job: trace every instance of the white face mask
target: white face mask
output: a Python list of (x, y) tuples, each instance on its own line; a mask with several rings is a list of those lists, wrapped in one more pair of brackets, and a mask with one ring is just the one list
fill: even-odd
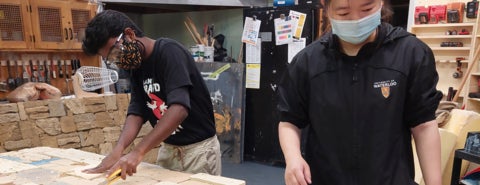
[(381, 7), (376, 12), (361, 19), (357, 20), (337, 20), (330, 18), (332, 29), (332, 33), (337, 35), (341, 39), (346, 42), (354, 44), (359, 44), (365, 41), (381, 23)]

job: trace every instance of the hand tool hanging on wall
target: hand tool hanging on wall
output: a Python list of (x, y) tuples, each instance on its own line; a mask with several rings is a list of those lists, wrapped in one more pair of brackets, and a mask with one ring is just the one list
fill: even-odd
[(45, 82), (44, 69), (44, 63), (42, 61), (38, 61), (38, 76), (39, 82)]
[(7, 67), (8, 77), (7, 82), (9, 90), (14, 90), (16, 87), (15, 80), (12, 75), (11, 70), (12, 70), (11, 67), (11, 61), (9, 60), (7, 60)]
[(29, 73), (26, 65), (29, 65), (25, 63), (28, 61), (22, 61), (22, 71), (23, 83), (31, 82), (30, 81), (30, 75)]
[(64, 69), (63, 67), (65, 78), (68, 79), (69, 78), (68, 65), (70, 65), (69, 62), (70, 64), (70, 60), (65, 60), (63, 64), (64, 64)]
[(461, 61), (466, 59), (463, 57), (457, 57), (456, 60), (457, 65), (456, 70), (453, 74), (453, 78), (461, 78), (463, 76), (462, 65)]
[(20, 78), (19, 70), (18, 67), (19, 69), (19, 67), (18, 63), (23, 61), (17, 60), (19, 61), (14, 61), (15, 65), (14, 70), (15, 68), (15, 83), (17, 87), (23, 84), (23, 80), (21, 76)]
[(56, 74), (55, 61), (53, 60), (51, 61), (50, 70), (52, 74), (51, 74), (53, 79), (56, 79), (57, 78)]
[(35, 64), (34, 66), (34, 61), (30, 60), (29, 62), (30, 66), (30, 70), (32, 75), (31, 76), (31, 82), (38, 82), (38, 78), (37, 77), (38, 73), (36, 71)]
[(71, 75), (72, 77), (75, 73), (77, 68), (76, 67), (77, 59), (72, 59), (71, 62)]
[[(472, 62), (468, 66), (466, 73), (462, 79), (462, 80), (458, 88), (457, 92), (452, 100), (452, 101), (456, 102), (462, 90), (464, 85), (465, 85), (467, 79), (470, 75), (473, 68), (476, 67), (478, 61), (480, 56), (480, 49), (477, 49), (474, 55)], [(478, 47), (478, 43), (477, 45), (476, 49)]]
[(45, 60), (44, 62), (44, 66), (45, 72), (44, 70), (45, 78), (45, 82), (49, 84), (51, 84), (51, 80), (49, 67), (50, 65), (50, 61)]
[(63, 77), (62, 62), (64, 61), (58, 60), (57, 66), (58, 72), (58, 74), (59, 78), (63, 78)]
[(8, 91), (8, 87), (7, 83), (5, 79), (5, 74), (2, 73), (4, 73), (3, 66), (6, 66), (6, 61), (0, 61), (0, 68), (1, 66), (0, 71), (0, 92), (6, 92)]

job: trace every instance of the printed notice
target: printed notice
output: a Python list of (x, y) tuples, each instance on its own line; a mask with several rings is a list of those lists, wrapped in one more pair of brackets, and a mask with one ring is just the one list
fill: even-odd
[(288, 63), (291, 63), (294, 56), (299, 52), (306, 47), (306, 38), (302, 38), (298, 40), (294, 39), (291, 44), (290, 42), (288, 45)]
[(257, 43), (257, 39), (259, 34), (261, 22), (260, 20), (257, 20), (250, 17), (246, 17), (245, 19), (245, 23), (242, 35), (242, 42), (247, 43), (245, 44), (256, 45)]
[(247, 64), (252, 63), (260, 64), (261, 62), (261, 40), (262, 39), (258, 38), (257, 43), (260, 43), (255, 46), (253, 45), (246, 44), (246, 62)]
[(290, 43), (293, 39), (292, 33), (293, 29), (293, 21), (287, 17), (285, 18), (278, 18), (274, 19), (275, 33), (276, 45), (282, 45)]
[(301, 38), (303, 30), (304, 25), (306, 20), (307, 14), (291, 10), (290, 9), (289, 15), (293, 21), (294, 19), (296, 23), (294, 25), (293, 38), (297, 39)]
[(246, 64), (246, 88), (255, 89), (259, 89), (260, 87), (260, 74), (261, 64)]

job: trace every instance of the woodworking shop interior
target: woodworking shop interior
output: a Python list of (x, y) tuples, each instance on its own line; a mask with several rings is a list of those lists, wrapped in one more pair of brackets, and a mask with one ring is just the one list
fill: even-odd
[[(304, 173), (311, 174), (314, 185), (323, 180), (332, 184), (370, 184), (384, 180), (411, 178), (401, 182), (421, 185), (480, 184), (480, 47), (480, 21), (477, 0), (335, 0), (25, 0), (0, 0), (0, 185), (23, 184), (100, 184), (263, 185), (294, 184), (291, 167), (300, 163), (311, 168), (296, 171), (304, 182), (312, 181)], [(353, 56), (345, 48), (358, 46), (340, 36), (342, 32), (355, 34), (372, 24), (376, 7), (383, 16), (391, 10), (386, 25), (379, 22)], [(416, 142), (417, 126), (407, 120), (422, 119), (424, 125), (433, 118), (436, 148), (428, 153), (439, 157), (425, 157), (422, 143)], [(123, 14), (143, 32), (143, 36), (132, 28), (106, 22), (89, 24), (106, 12)], [(413, 50), (393, 50), (391, 57), (383, 52), (406, 39), (418, 44), (402, 46)], [(370, 61), (369, 57), (395, 61), (392, 67), (385, 64), (360, 64)], [(389, 127), (373, 125), (390, 123), (403, 123), (398, 132), (379, 130)], [(161, 166), (160, 156), (169, 157), (179, 165)], [(409, 176), (394, 177), (404, 172), (388, 173), (401, 164)], [(210, 140), (220, 144), (197, 156)], [(395, 27), (397, 36), (388, 35), (378, 30), (390, 29), (387, 24)], [(96, 28), (106, 25), (122, 31), (104, 32)], [(433, 175), (426, 178), (428, 164), (436, 165)], [(404, 148), (399, 151), (379, 148), (387, 145)], [(357, 65), (337, 64), (340, 57)], [(425, 94), (430, 84), (438, 95)], [(399, 162), (389, 156), (400, 156), (395, 152), (405, 152)], [(377, 173), (372, 179), (362, 178), (363, 174)], [(413, 112), (414, 103), (425, 107)], [(124, 19), (103, 16), (111, 22)], [(396, 37), (380, 44), (377, 39)], [(383, 170), (374, 169), (381, 164), (389, 164)], [(351, 25), (356, 31), (338, 28)], [(428, 118), (410, 118), (424, 113)], [(420, 66), (412, 58), (424, 60)], [(372, 166), (366, 164), (365, 160), (374, 160)], [(349, 81), (342, 85), (332, 80)], [(379, 150), (368, 146), (377, 143)], [(124, 63), (132, 64), (132, 68), (125, 68)], [(102, 41), (101, 34), (110, 34)], [(97, 47), (87, 41), (102, 44)], [(343, 80), (345, 74), (354, 76)], [(384, 133), (398, 133), (394, 137)], [(351, 8), (359, 5), (363, 10)], [(420, 52), (412, 49), (425, 48)]]

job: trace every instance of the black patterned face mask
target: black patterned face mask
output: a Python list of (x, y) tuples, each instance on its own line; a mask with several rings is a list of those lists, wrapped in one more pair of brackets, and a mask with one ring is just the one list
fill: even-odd
[(141, 65), (142, 57), (141, 55), (144, 48), (145, 47), (141, 48), (140, 45), (143, 46), (143, 44), (137, 40), (130, 42), (122, 40), (123, 38), (123, 32), (116, 40), (115, 44), (111, 47), (109, 52), (107, 56), (104, 61), (107, 65), (114, 64), (118, 67), (126, 70), (135, 69), (139, 68)]
[(119, 61), (116, 62), (117, 67), (127, 70), (140, 68), (142, 59), (141, 53), (140, 42), (136, 40), (135, 41), (129, 42), (123, 42), (123, 50), (120, 54)]

